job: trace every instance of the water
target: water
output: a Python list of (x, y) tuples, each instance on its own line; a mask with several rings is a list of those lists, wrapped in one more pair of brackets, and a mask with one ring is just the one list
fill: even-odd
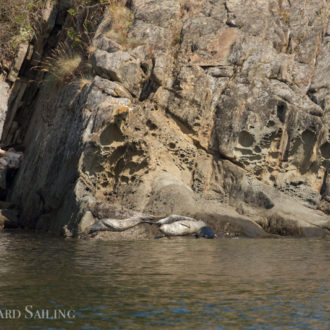
[[(168, 327), (176, 329), (250, 329), (283, 328), (330, 329), (330, 241), (322, 240), (292, 239), (265, 240), (243, 239), (127, 241), (114, 242), (66, 240), (23, 233), (0, 233), (0, 311), (16, 309), (22, 313), (17, 319), (0, 318), (0, 329), (43, 329), (47, 328), (76, 329), (162, 329)], [(48, 318), (54, 316), (54, 310), (75, 310), (73, 320), (58, 314), (56, 319), (42, 319), (41, 309), (49, 310)]]

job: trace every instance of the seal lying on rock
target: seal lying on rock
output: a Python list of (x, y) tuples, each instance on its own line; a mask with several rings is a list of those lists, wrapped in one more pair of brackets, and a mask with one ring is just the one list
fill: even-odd
[(153, 221), (154, 217), (152, 216), (134, 216), (136, 217), (132, 217), (125, 219), (112, 219), (110, 218), (106, 219), (102, 219), (93, 224), (90, 229), (88, 233), (91, 233), (99, 231), (124, 231), (141, 223), (148, 223), (153, 224)]
[(159, 220), (156, 223), (159, 225), (167, 224), (171, 224), (175, 222), (181, 220), (179, 221), (186, 220), (197, 221), (196, 219), (189, 217), (178, 215), (171, 215), (167, 217)]
[(213, 238), (215, 237), (213, 230), (205, 224), (205, 222), (201, 220), (197, 220), (193, 218), (177, 215), (172, 215), (166, 218), (158, 220), (157, 223), (161, 232), (166, 236), (180, 236), (196, 234), (196, 237)]

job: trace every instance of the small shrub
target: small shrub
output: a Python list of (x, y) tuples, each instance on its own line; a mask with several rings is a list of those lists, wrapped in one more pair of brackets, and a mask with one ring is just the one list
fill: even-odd
[(79, 53), (75, 53), (67, 46), (61, 43), (58, 48), (54, 50), (50, 56), (41, 64), (40, 69), (45, 72), (49, 73), (51, 79), (63, 83), (67, 83), (71, 81), (74, 77), (78, 75), (82, 76), (82, 72), (80, 68), (82, 64), (82, 57)]
[(134, 47), (138, 44), (135, 40), (131, 39), (128, 35), (129, 29), (133, 23), (133, 15), (131, 11), (125, 5), (125, 1), (113, 1), (108, 7), (111, 17), (111, 28), (106, 35), (109, 38), (113, 40), (124, 47), (128, 48), (129, 47)]
[(286, 10), (283, 6), (283, 0), (278, 0), (278, 15), (281, 20), (287, 25), (289, 25), (290, 21), (290, 14), (287, 9)]
[(81, 56), (77, 54), (76, 54), (72, 57), (61, 57), (56, 60), (55, 65), (55, 69), (57, 70), (52, 70), (54, 75), (56, 75), (61, 79), (64, 81), (73, 77), (76, 71), (80, 65), (82, 60)]
[(72, 46), (75, 48), (81, 47), (82, 45), (82, 41), (78, 34), (74, 29), (75, 28), (71, 27), (67, 30), (67, 36), (71, 39), (72, 43)]
[(173, 46), (175, 47), (176, 46), (180, 45), (181, 41), (181, 37), (180, 34), (177, 34), (173, 36), (172, 45)]

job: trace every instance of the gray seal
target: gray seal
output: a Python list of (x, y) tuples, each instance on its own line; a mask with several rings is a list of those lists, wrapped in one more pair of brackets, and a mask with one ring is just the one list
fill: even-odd
[(119, 232), (124, 231), (137, 225), (141, 223), (146, 223), (153, 224), (154, 217), (152, 216), (146, 216), (142, 215), (144, 216), (136, 216), (125, 219), (111, 219), (113, 218), (102, 219), (94, 223), (89, 230), (89, 233), (93, 233), (99, 231), (114, 231)]

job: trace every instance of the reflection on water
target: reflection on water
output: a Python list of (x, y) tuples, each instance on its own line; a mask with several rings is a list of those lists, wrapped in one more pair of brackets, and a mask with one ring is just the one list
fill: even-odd
[(46, 320), (21, 318), (14, 320), (0, 318), (0, 328), (40, 328), (49, 327), (93, 329), (114, 328), (162, 328), (168, 326), (180, 329), (207, 328), (246, 328), (255, 329), (269, 327), (307, 327), (330, 328), (330, 299), (329, 295), (330, 279), (330, 241), (299, 239), (259, 240), (245, 239), (125, 241), (115, 242), (65, 240), (21, 233), (0, 233), (0, 310), (17, 309), (24, 311), (25, 305), (33, 305), (33, 309), (74, 309), (77, 317), (73, 320), (66, 319)]

